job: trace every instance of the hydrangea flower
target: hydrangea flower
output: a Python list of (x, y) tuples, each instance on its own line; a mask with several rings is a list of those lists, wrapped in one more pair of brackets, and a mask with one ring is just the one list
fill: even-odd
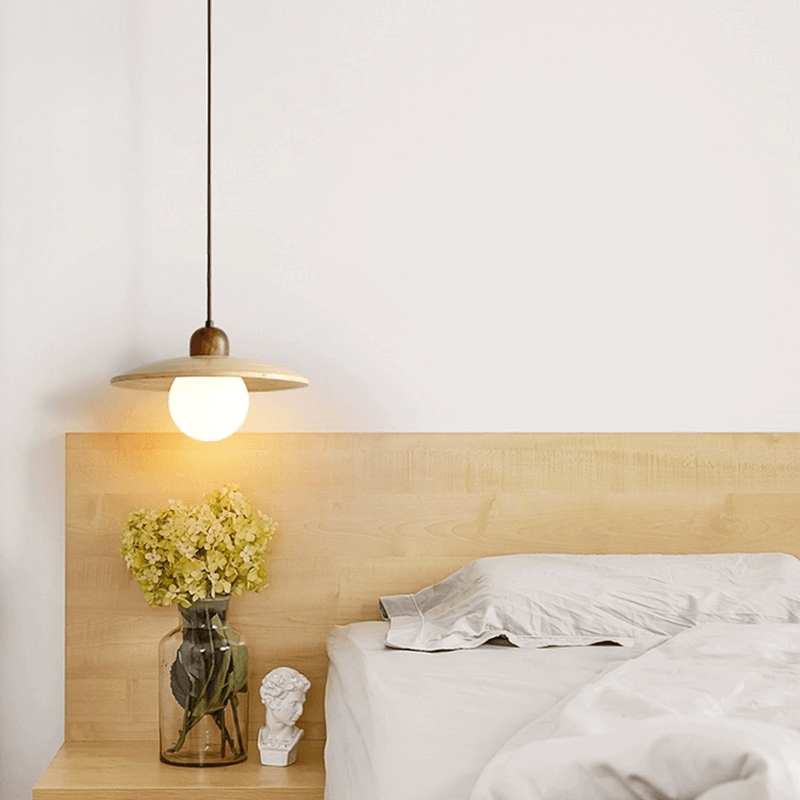
[(254, 509), (252, 503), (235, 487), (227, 485), (206, 495), (198, 506), (190, 506), (181, 501), (170, 501), (168, 508), (159, 511), (142, 509), (131, 514), (122, 535), (121, 554), (129, 570), (140, 586), (145, 600), (152, 606), (181, 605), (187, 608), (194, 602), (205, 598), (231, 594), (241, 595), (246, 591), (258, 592), (267, 586), (266, 559), (269, 544), (278, 526), (270, 517)]

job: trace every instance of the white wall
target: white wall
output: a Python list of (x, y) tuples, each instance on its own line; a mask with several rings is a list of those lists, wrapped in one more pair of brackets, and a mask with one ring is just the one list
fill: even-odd
[[(797, 367), (800, 217), (798, 7), (788, 0), (408, 0), (404, 3), (217, 0), (215, 26), (215, 320), (231, 337), (233, 353), (283, 364), (311, 376), (310, 389), (254, 398), (248, 430), (794, 430), (800, 417), (800, 380)], [(188, 335), (204, 321), (204, 1), (195, 0), (0, 0), (0, 375), (3, 386), (0, 569), (0, 798), (22, 799), (62, 739), (63, 435), (66, 431), (171, 430), (164, 399), (110, 389), (109, 377), (141, 363), (186, 353)]]

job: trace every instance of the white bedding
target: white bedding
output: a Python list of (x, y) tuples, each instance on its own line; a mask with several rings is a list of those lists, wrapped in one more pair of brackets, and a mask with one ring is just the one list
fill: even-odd
[(612, 665), (632, 656), (631, 648), (604, 646), (524, 650), (505, 645), (486, 644), (476, 650), (433, 653), (408, 652), (389, 649), (384, 643), (388, 625), (384, 622), (363, 622), (335, 629), (327, 644), (330, 663), (326, 693), (326, 800), (466, 800), (483, 766), (502, 745), (529, 720), (540, 715)]
[(636, 659), (626, 662), (575, 693), (558, 711), (537, 717), (510, 739), (483, 770), (470, 797), (474, 800), (753, 800), (798, 800), (800, 791), (800, 625), (767, 623), (740, 625), (720, 623), (700, 626), (678, 635)]

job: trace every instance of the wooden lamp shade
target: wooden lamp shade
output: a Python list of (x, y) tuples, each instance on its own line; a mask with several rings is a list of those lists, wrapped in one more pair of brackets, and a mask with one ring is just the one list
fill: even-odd
[(229, 349), (228, 338), (221, 329), (208, 326), (197, 330), (190, 339), (190, 356), (162, 360), (135, 369), (111, 379), (111, 384), (120, 388), (157, 391), (169, 391), (174, 379), (180, 377), (238, 377), (243, 380), (249, 392), (262, 392), (304, 387), (308, 385), (308, 379), (287, 369), (253, 360), (228, 356)]
[(159, 391), (169, 391), (173, 380), (178, 377), (241, 377), (249, 392), (262, 392), (304, 387), (308, 385), (308, 379), (283, 368), (262, 363), (254, 360), (221, 356), (189, 356), (158, 361), (111, 378), (111, 384), (120, 388)]

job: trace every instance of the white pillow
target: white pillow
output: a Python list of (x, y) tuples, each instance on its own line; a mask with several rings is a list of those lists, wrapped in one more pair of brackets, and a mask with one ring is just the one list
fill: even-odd
[(516, 646), (585, 645), (606, 641), (629, 646), (645, 636), (669, 635), (702, 622), (800, 622), (800, 561), (791, 555), (775, 553), (752, 554), (656, 555), (587, 555), (531, 554), (490, 557), (473, 561), (439, 583), (412, 594), (380, 597), (381, 612), (390, 624), (385, 644), (400, 649), (432, 651), (474, 648), (495, 637), (504, 636)]

